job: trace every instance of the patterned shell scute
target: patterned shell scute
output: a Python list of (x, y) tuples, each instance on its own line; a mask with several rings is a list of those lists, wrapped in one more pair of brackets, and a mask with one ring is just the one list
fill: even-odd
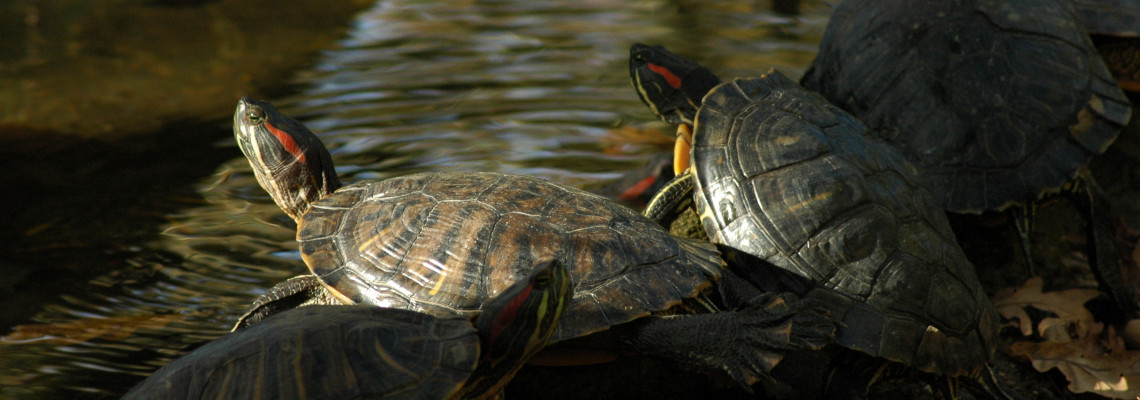
[(696, 118), (693, 153), (699, 194), (695, 202), (713, 240), (749, 253), (818, 284), (812, 295), (823, 300), (836, 319), (844, 323), (836, 337), (840, 344), (931, 371), (957, 374), (986, 362), (994, 349), (997, 315), (981, 287), (971, 265), (958, 246), (945, 217), (921, 183), (917, 170), (896, 150), (879, 141), (865, 137), (866, 127), (816, 94), (808, 92), (779, 73), (771, 72), (759, 78), (734, 80), (717, 87), (707, 97)]
[(551, 343), (598, 331), (672, 306), (700, 292), (719, 276), (723, 264), (713, 245), (672, 237), (667, 231), (633, 211), (604, 198), (579, 190), (557, 186), (539, 178), (491, 173), (438, 172), (409, 175), (381, 181), (360, 182), (341, 188), (329, 198), (315, 204), (302, 220), (298, 233), (302, 255), (313, 271), (327, 285), (351, 302), (409, 309), (437, 315), (466, 314), (480, 309), (483, 303), (529, 273), (538, 263), (557, 258), (570, 268), (576, 291), (553, 337)]
[(996, 211), (1040, 194), (1045, 189), (1058, 187), (1075, 175), (1094, 156), (1104, 152), (1130, 118), (1130, 104), (1101, 60), (1069, 0), (845, 0), (837, 7), (822, 40), (819, 55), (803, 78), (804, 87), (822, 94), (872, 127), (872, 133), (902, 149), (906, 156), (930, 175), (924, 182), (941, 208), (956, 212)]

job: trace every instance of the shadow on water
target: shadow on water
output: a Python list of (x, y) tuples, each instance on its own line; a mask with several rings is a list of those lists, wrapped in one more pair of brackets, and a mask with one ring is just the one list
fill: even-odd
[(157, 134), (108, 142), (64, 136), (48, 132), (5, 133), (0, 153), (5, 174), (0, 175), (0, 186), (12, 188), (0, 201), (0, 209), (22, 211), (9, 214), (9, 221), (0, 228), (0, 240), (9, 248), (0, 264), (0, 274), (6, 277), (0, 289), (0, 327), (6, 330), (38, 311), (38, 306), (63, 293), (81, 292), (88, 279), (118, 269), (140, 249), (135, 244), (151, 240), (160, 226), (167, 221), (167, 213), (202, 202), (192, 183), (211, 175), (219, 164), (240, 155), (235, 148), (214, 145), (231, 134), (223, 121), (203, 122), (185, 121), (173, 124)]

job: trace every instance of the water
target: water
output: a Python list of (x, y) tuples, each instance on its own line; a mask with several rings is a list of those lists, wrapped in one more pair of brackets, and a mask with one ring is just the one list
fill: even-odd
[[(330, 148), (343, 180), (378, 179), (426, 170), (496, 171), (535, 175), (566, 185), (598, 191), (667, 149), (668, 127), (655, 121), (630, 87), (627, 67), (628, 47), (635, 42), (662, 44), (712, 67), (723, 76), (754, 75), (774, 66), (796, 79), (811, 59), (830, 6), (816, 2), (805, 2), (801, 17), (789, 18), (771, 14), (768, 2), (740, 1), (714, 2), (619, 1), (543, 2), (513, 1), (386, 1), (358, 15), (341, 44), (318, 55), (314, 65), (286, 84), (302, 88), (295, 96), (271, 100), (314, 130)], [(174, 357), (225, 332), (256, 296), (275, 283), (306, 271), (294, 243), (295, 226), (257, 185), (231, 138), (215, 144), (197, 144), (185, 151), (233, 155), (205, 179), (193, 178), (194, 195), (159, 216), (160, 224), (131, 225), (130, 221), (106, 227), (108, 236), (122, 238), (111, 251), (97, 256), (113, 270), (66, 284), (29, 319), (0, 340), (0, 398), (114, 398)], [(79, 262), (66, 257), (92, 257), (89, 251), (54, 256), (62, 263)]]

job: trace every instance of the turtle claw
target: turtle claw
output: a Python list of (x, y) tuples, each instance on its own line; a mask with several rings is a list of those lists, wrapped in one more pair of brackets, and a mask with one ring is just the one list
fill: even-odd
[(769, 372), (792, 350), (817, 349), (830, 342), (836, 327), (825, 311), (813, 299), (801, 299), (790, 293), (767, 293), (756, 297), (735, 310), (706, 314), (641, 318), (614, 329), (624, 343), (638, 353), (672, 359), (684, 365), (707, 371), (723, 371), (748, 392), (752, 384), (762, 381), (772, 381)]
[(750, 386), (762, 380), (770, 382), (769, 372), (790, 352), (798, 350), (816, 350), (831, 342), (837, 327), (816, 299), (801, 299), (790, 293), (765, 293), (751, 300), (733, 312), (737, 325), (732, 328), (735, 332), (732, 345), (724, 346), (724, 370), (738, 383)]
[(233, 327), (231, 331), (236, 331), (258, 323), (271, 315), (294, 308), (311, 305), (343, 305), (328, 289), (324, 287), (316, 276), (311, 274), (303, 274), (279, 283), (257, 298), (246, 312)]
[(764, 317), (764, 322), (770, 326), (780, 320), (786, 321), (781, 326), (782, 330), (767, 328), (768, 333), (782, 333), (786, 334), (782, 340), (788, 350), (816, 350), (831, 342), (837, 327), (819, 300), (812, 298), (801, 298), (791, 293), (766, 293), (749, 301), (740, 308), (741, 312), (757, 312)]

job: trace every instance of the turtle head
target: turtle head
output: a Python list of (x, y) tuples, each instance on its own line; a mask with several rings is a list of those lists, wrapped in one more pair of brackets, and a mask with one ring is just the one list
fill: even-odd
[(544, 347), (556, 329), (562, 312), (571, 302), (573, 287), (569, 269), (557, 261), (551, 261), (538, 266), (530, 276), (515, 283), (486, 304), (474, 323), (479, 332), (481, 347), (480, 359), (476, 369), (461, 390), (462, 395), (454, 398), (466, 398), (497, 394), (523, 365), (535, 354)]
[(244, 96), (238, 103), (234, 116), (234, 134), (240, 148), (249, 161), (259, 183), (288, 215), (297, 220), (307, 211), (312, 203), (327, 196), (341, 186), (332, 163), (330, 154), (318, 137), (299, 122), (282, 114), (271, 104)]
[(632, 83), (642, 101), (656, 114), (665, 121), (678, 124), (683, 123), (691, 125), (703, 97), (721, 82), (710, 70), (693, 61), (677, 56), (661, 46), (650, 46), (638, 43), (632, 46), (630, 52), (630, 71)]

